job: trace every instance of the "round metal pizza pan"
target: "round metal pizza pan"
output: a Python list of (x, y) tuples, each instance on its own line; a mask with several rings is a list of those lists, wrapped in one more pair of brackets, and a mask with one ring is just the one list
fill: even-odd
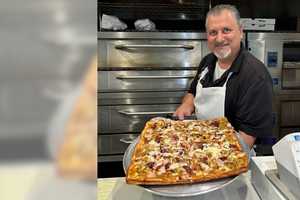
[[(200, 195), (220, 189), (228, 185), (236, 180), (238, 176), (232, 176), (234, 177), (230, 177), (217, 180), (204, 182), (200, 183), (187, 184), (179, 185), (168, 185), (166, 186), (162, 185), (154, 186), (140, 185), (140, 187), (142, 187), (146, 190), (152, 193), (160, 196), (173, 197), (187, 197)], [(139, 137), (138, 137), (129, 145), (124, 155), (123, 160), (123, 166), (125, 174), (126, 174), (130, 163), (133, 152), (137, 143), (139, 139)], [(237, 135), (239, 140), (242, 146), (244, 151), (249, 155), (250, 154), (250, 150), (248, 147), (239, 136), (237, 133)]]

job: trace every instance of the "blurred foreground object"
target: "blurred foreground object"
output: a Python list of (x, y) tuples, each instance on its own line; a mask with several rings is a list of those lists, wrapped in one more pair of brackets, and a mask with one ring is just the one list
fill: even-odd
[(57, 167), (59, 174), (65, 177), (84, 179), (96, 179), (97, 161), (97, 112), (96, 108), (97, 94), (97, 72), (96, 59), (94, 59), (83, 81), (81, 91), (74, 104), (70, 115), (64, 130), (64, 136), (62, 144), (59, 148), (57, 156)]

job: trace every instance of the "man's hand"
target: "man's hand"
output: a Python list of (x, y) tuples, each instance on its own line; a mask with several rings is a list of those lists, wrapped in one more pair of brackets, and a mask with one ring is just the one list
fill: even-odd
[(242, 131), (239, 131), (240, 135), (244, 141), (249, 147), (251, 149), (253, 146), (256, 139), (256, 138), (250, 135), (249, 135)]
[(188, 93), (188, 95), (187, 93), (183, 99), (182, 104), (178, 107), (173, 115), (173, 116), (177, 116), (180, 120), (183, 120), (185, 116), (189, 116), (193, 113), (195, 108), (194, 105), (194, 96), (192, 94)]

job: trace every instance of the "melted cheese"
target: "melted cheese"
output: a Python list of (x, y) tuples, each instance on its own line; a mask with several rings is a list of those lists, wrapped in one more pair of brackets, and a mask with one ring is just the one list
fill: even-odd
[(221, 152), (222, 150), (219, 146), (219, 148), (215, 146), (210, 146), (204, 149), (204, 151), (208, 153), (211, 153), (212, 157), (215, 158), (219, 158), (221, 156)]

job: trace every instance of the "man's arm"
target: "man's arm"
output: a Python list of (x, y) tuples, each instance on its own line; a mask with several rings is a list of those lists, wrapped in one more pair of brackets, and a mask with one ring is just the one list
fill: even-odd
[(195, 108), (194, 105), (194, 95), (190, 93), (187, 93), (184, 97), (180, 106), (178, 107), (173, 115), (173, 116), (177, 116), (179, 119), (183, 120), (184, 118), (184, 116), (189, 116), (193, 113)]
[(249, 146), (250, 150), (252, 148), (256, 139), (256, 138), (250, 135), (249, 135), (242, 131), (239, 131), (240, 135), (245, 143)]

